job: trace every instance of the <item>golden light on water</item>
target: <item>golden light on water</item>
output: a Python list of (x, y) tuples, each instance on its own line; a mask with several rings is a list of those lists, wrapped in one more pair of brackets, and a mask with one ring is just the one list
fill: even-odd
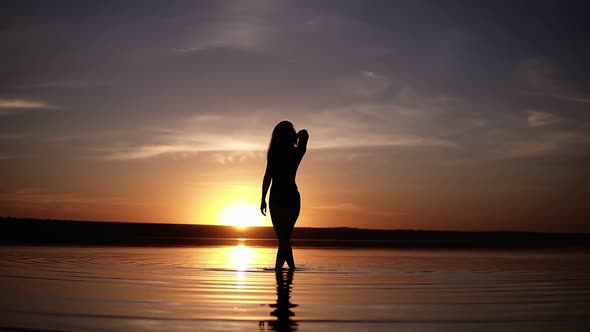
[(247, 270), (248, 266), (254, 261), (255, 257), (255, 249), (242, 244), (240, 244), (234, 247), (228, 248), (228, 254), (227, 254), (229, 266), (238, 271), (243, 271)]
[[(205, 260), (208, 262), (208, 266), (222, 269), (222, 270), (226, 271), (244, 272), (253, 269), (257, 269), (275, 262), (274, 261), (276, 250), (275, 248), (264, 248), (245, 245), (246, 240), (242, 241), (238, 240), (234, 246), (222, 246), (209, 249), (207, 258), (199, 257), (195, 257), (195, 259)], [(238, 274), (237, 281), (242, 274)]]

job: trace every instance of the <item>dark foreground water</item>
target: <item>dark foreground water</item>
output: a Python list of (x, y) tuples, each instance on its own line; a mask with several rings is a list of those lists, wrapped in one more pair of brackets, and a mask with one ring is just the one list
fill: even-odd
[(292, 274), (286, 272), (277, 274), (273, 270), (274, 248), (249, 247), (245, 241), (234, 246), (182, 248), (60, 247), (0, 247), (0, 329), (28, 329), (72, 331), (336, 331), (585, 331), (590, 322), (590, 253), (571, 251), (395, 250), (383, 249), (296, 249), (296, 259), (300, 268)]

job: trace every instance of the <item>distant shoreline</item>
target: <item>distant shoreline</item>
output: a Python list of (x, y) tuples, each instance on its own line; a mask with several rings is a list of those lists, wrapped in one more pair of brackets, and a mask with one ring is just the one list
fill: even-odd
[[(232, 226), (176, 224), (138, 223), (33, 219), (17, 218), (0, 218), (0, 245), (49, 245), (72, 246), (189, 246), (212, 245), (234, 245), (241, 242), (257, 246), (276, 246), (276, 241), (272, 227), (249, 227), (243, 230)], [(294, 246), (305, 247), (375, 248), (478, 248), (516, 249), (539, 248), (590, 248), (590, 234), (518, 232), (483, 232), (411, 230), (379, 230), (341, 227), (329, 228), (296, 227), (292, 237)]]

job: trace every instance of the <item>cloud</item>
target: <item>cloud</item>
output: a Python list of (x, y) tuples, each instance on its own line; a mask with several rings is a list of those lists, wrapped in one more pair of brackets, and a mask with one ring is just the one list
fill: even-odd
[[(164, 141), (160, 144), (144, 145), (121, 147), (107, 147), (92, 149), (99, 154), (98, 159), (111, 160), (139, 160), (159, 157), (168, 155), (180, 159), (203, 152), (214, 152), (213, 158), (221, 164), (226, 164), (243, 162), (248, 159), (257, 156), (256, 152), (262, 152), (266, 150), (268, 137), (265, 135), (256, 142), (241, 141), (228, 137), (223, 136), (199, 143), (195, 139), (192, 144), (174, 144)], [(349, 149), (373, 147), (420, 146), (447, 148), (455, 148), (455, 143), (446, 140), (433, 138), (414, 136), (416, 137), (407, 136), (390, 137), (382, 136), (371, 136), (363, 135), (363, 137), (337, 138), (329, 140), (318, 138), (319, 142), (310, 143), (310, 148), (319, 149)], [(192, 140), (188, 135), (186, 141)]]
[[(263, 113), (203, 114), (182, 119), (166, 127), (154, 128), (144, 131), (140, 129), (128, 135), (137, 135), (136, 139), (118, 136), (116, 140), (104, 139), (92, 151), (99, 154), (95, 158), (109, 160), (137, 160), (168, 156), (175, 158), (184, 158), (197, 153), (209, 152), (214, 160), (222, 164), (238, 163), (253, 157), (267, 149), (272, 129), (277, 122), (284, 119), (280, 116), (266, 117)], [(304, 127), (310, 131), (311, 137), (309, 149), (360, 149), (370, 147), (386, 147), (417, 146), (443, 148), (453, 148), (457, 145), (448, 139), (400, 129), (404, 124), (399, 117), (407, 117), (387, 110), (368, 106), (357, 109), (341, 109), (317, 112), (293, 113), (290, 119), (298, 129)]]
[(59, 80), (55, 81), (50, 81), (31, 84), (26, 84), (17, 86), (16, 88), (21, 89), (41, 89), (48, 88), (46, 89), (59, 88), (69, 89), (86, 88), (91, 87), (106, 86), (112, 84), (112, 82), (102, 81), (95, 81), (73, 80)]
[[(510, 142), (506, 150), (502, 155), (502, 158), (521, 158), (545, 156), (565, 151), (568, 146), (581, 144), (582, 145), (586, 145), (590, 144), (590, 137), (582, 131), (561, 131), (559, 132), (550, 132), (521, 139)], [(581, 152), (576, 148), (575, 153)]]
[(241, 39), (237, 38), (234, 40), (215, 40), (205, 41), (200, 43), (196, 46), (192, 47), (180, 48), (175, 48), (174, 51), (181, 53), (191, 53), (204, 51), (212, 49), (221, 48), (230, 48), (247, 49), (252, 48), (255, 44), (254, 42), (247, 39)]
[(50, 105), (43, 102), (36, 101), (32, 100), (18, 99), (0, 99), (0, 109), (52, 109), (56, 107)]
[(124, 200), (117, 197), (89, 197), (74, 193), (53, 193), (41, 188), (23, 188), (14, 192), (4, 193), (0, 193), (0, 203), (8, 204), (13, 206), (26, 207), (53, 206), (58, 204), (62, 204), (66, 206), (73, 204), (115, 204), (119, 205), (128, 203)]
[(528, 127), (540, 127), (559, 122), (559, 119), (554, 116), (553, 114), (546, 112), (544, 112), (530, 111), (527, 119)]
[(136, 160), (154, 158), (167, 155), (181, 159), (196, 154), (204, 152), (215, 152), (214, 156), (215, 160), (222, 164), (244, 161), (248, 156), (251, 156), (250, 152), (257, 151), (263, 151), (267, 146), (241, 141), (233, 140), (227, 137), (221, 137), (200, 143), (192, 137), (187, 136), (184, 144), (164, 141), (160, 144), (145, 145), (122, 147), (102, 148), (94, 149), (102, 154), (97, 159), (114, 160)]
[(310, 209), (318, 211), (334, 211), (341, 212), (349, 214), (361, 214), (365, 216), (393, 217), (396, 217), (407, 214), (401, 212), (385, 210), (374, 209), (374, 208), (369, 209), (365, 206), (353, 203), (345, 202), (338, 202), (340, 203), (327, 204), (310, 207)]
[(550, 94), (549, 96), (553, 98), (558, 99), (563, 101), (579, 103), (586, 104), (590, 104), (590, 96), (582, 96), (580, 95), (576, 96), (564, 94)]
[(235, 164), (240, 164), (244, 163), (249, 160), (255, 159), (256, 158), (260, 158), (264, 156), (264, 152), (257, 150), (259, 151), (236, 151), (222, 152), (218, 152), (214, 154), (215, 161), (222, 165)]
[(165, 154), (176, 153), (180, 153), (182, 154), (199, 152), (199, 150), (194, 147), (186, 145), (147, 145), (143, 146), (103, 149), (105, 153), (98, 159), (115, 160), (126, 160), (145, 159), (157, 157)]
[(174, 49), (175, 52), (184, 53), (191, 53), (204, 51), (212, 49), (221, 48), (245, 49), (252, 50), (258, 48), (272, 30), (267, 21), (274, 16), (268, 14), (274, 10), (273, 5), (268, 3), (265, 5), (259, 6), (250, 4), (246, 5), (238, 3), (226, 4), (220, 12), (216, 14), (217, 18), (215, 22), (210, 21), (206, 24), (200, 25), (193, 30), (193, 35), (186, 39), (193, 40), (192, 45), (185, 47), (179, 47)]
[(22, 99), (0, 99), (0, 115), (5, 115), (17, 113), (25, 111), (34, 110), (54, 110), (59, 108), (52, 105), (42, 102), (34, 100)]
[(337, 203), (328, 205), (317, 205), (313, 207), (312, 208), (312, 209), (323, 210), (335, 210), (349, 212), (364, 212), (366, 209), (362, 206), (357, 204), (351, 203), (339, 202), (341, 203)]
[[(99, 146), (92, 150), (100, 154), (94, 158), (109, 160), (137, 160), (154, 158), (165, 156), (182, 159), (203, 152), (215, 152), (214, 159), (223, 164), (242, 160), (244, 155), (251, 151), (263, 151), (267, 146), (261, 143), (261, 137), (251, 134), (221, 134), (219, 128), (227, 128), (227, 120), (213, 116), (204, 115), (196, 117), (196, 120), (183, 122), (184, 124), (189, 123), (190, 127), (164, 128), (153, 128), (144, 131), (138, 130), (139, 137), (150, 137), (151, 143), (117, 143), (110, 146)], [(119, 136), (118, 141), (125, 138)], [(108, 138), (101, 141), (108, 141)]]
[(545, 59), (541, 58), (533, 58), (520, 63), (518, 71), (520, 77), (524, 79), (526, 86), (525, 94), (535, 96), (546, 97), (566, 102), (586, 104), (590, 104), (590, 96), (573, 89), (566, 89), (555, 77), (559, 75), (561, 71)]
[(335, 109), (311, 113), (305, 121), (309, 126), (315, 130), (313, 148), (353, 148), (376, 147), (423, 146), (446, 148), (456, 147), (455, 143), (443, 137), (437, 137), (426, 133), (424, 129), (415, 127), (412, 123), (417, 122), (424, 126), (430, 125), (433, 123), (425, 123), (428, 119), (421, 109), (412, 110), (392, 103), (387, 104), (376, 104), (356, 105), (343, 109)]
[(0, 136), (0, 141), (7, 140), (20, 140), (32, 136), (28, 134), (16, 133), (1, 133)]

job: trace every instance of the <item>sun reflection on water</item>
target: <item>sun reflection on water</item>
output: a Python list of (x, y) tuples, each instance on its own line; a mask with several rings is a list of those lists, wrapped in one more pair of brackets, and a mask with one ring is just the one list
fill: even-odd
[(255, 257), (254, 249), (247, 246), (243, 244), (240, 244), (235, 246), (228, 249), (228, 262), (232, 269), (234, 269), (237, 271), (246, 271), (249, 265), (251, 264)]

